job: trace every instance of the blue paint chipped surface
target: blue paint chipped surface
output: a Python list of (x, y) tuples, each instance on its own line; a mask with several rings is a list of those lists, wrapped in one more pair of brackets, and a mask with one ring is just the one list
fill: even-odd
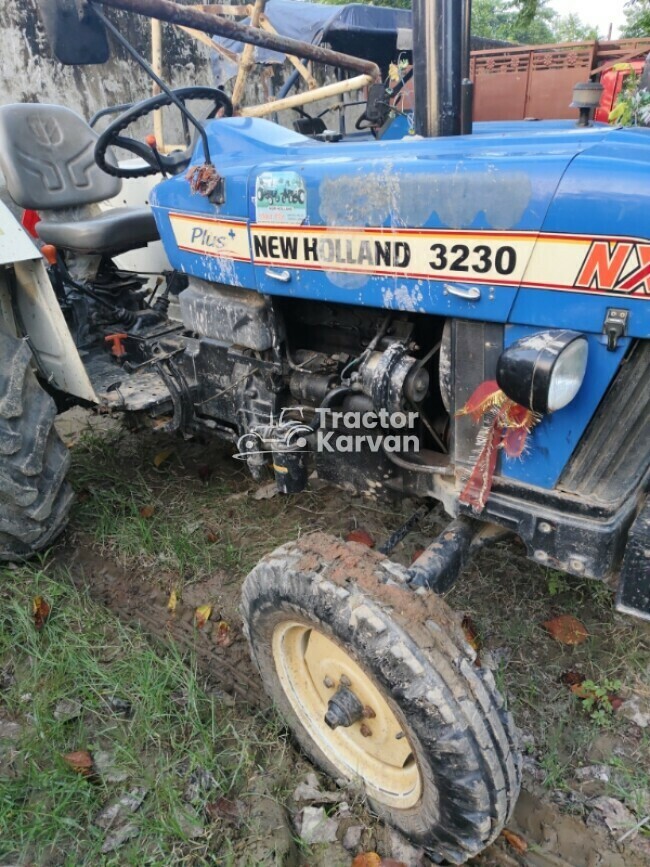
[[(585, 130), (569, 122), (476, 124), (473, 136), (423, 140), (401, 134), (398, 121), (380, 141), (321, 143), (262, 120), (235, 118), (211, 122), (208, 127), (212, 159), (225, 180), (226, 203), (219, 207), (191, 193), (183, 175), (163, 181), (152, 193), (152, 205), (172, 266), (211, 281), (244, 286), (264, 293), (507, 324), (505, 344), (541, 328), (573, 328), (587, 333), (591, 352), (584, 386), (568, 408), (544, 419), (531, 435), (528, 453), (518, 460), (503, 459), (502, 473), (510, 478), (544, 487), (553, 487), (615, 374), (629, 340), (622, 340), (616, 352), (607, 352), (601, 332), (607, 309), (613, 306), (629, 311), (629, 336), (650, 338), (650, 303), (642, 292), (607, 294), (592, 286), (581, 289), (526, 285), (528, 257), (540, 238), (586, 235), (613, 243), (618, 238), (635, 238), (642, 253), (650, 256), (650, 130), (621, 131), (600, 124)], [(252, 251), (257, 219), (256, 184), (270, 173), (293, 179), (291, 186), (307, 195), (299, 231), (321, 232), (318, 263), (279, 260), (290, 279), (284, 283), (273, 277), (273, 261), (239, 261), (179, 249), (168, 218), (174, 211), (204, 219), (235, 221), (247, 231)], [(398, 274), (397, 253), (387, 274), (374, 264), (357, 267), (378, 240), (371, 234), (368, 248), (349, 231), (381, 232), (381, 239), (407, 239), (413, 252), (444, 234), (446, 257), (455, 244), (468, 247), (467, 270), (454, 279), (430, 273)], [(520, 244), (515, 275), (482, 282), (480, 272), (482, 239), (492, 237), (491, 257), (501, 248)], [(469, 288), (477, 288), (481, 298), (462, 297)], [(199, 142), (193, 164), (203, 161)], [(435, 263), (440, 251), (432, 251), (429, 261)], [(554, 264), (553, 251), (548, 258), (549, 271)]]

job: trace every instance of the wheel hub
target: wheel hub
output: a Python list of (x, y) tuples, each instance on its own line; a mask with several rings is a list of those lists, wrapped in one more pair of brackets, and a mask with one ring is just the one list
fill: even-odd
[(336, 692), (329, 701), (324, 718), (325, 723), (333, 730), (340, 726), (349, 727), (354, 723), (362, 719), (364, 715), (364, 709), (362, 704), (359, 699), (351, 689), (346, 686), (341, 684)]
[(422, 780), (413, 749), (404, 725), (379, 687), (360, 665), (337, 643), (312, 626), (296, 621), (284, 621), (276, 626), (272, 641), (274, 662), (279, 679), (286, 696), (304, 728), (321, 751), (343, 776), (351, 780), (360, 780), (369, 796), (388, 807), (407, 809), (419, 802), (422, 791)]

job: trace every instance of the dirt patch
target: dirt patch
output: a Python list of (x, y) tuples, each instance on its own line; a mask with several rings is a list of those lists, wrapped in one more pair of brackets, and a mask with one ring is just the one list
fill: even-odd
[[(195, 655), (204, 675), (215, 686), (247, 703), (262, 707), (268, 704), (251, 661), (245, 641), (241, 633), (237, 611), (238, 590), (221, 575), (216, 575), (200, 584), (190, 585), (184, 595), (184, 599), (177, 601), (173, 611), (168, 610), (170, 593), (142, 581), (119, 566), (101, 557), (90, 546), (81, 544), (73, 549), (62, 549), (58, 555), (60, 562), (68, 566), (74, 584), (80, 589), (85, 589), (95, 601), (101, 602), (124, 622), (142, 627), (151, 637), (175, 641), (182, 649)], [(217, 600), (207, 623), (200, 628), (197, 623), (196, 609), (200, 606), (210, 604), (210, 600)], [(223, 646), (223, 622), (229, 626), (228, 647)]]
[[(611, 832), (593, 805), (600, 798), (613, 798), (629, 811), (630, 828), (650, 813), (650, 728), (642, 726), (650, 692), (650, 629), (615, 613), (609, 589), (530, 564), (518, 543), (501, 543), (480, 553), (445, 599), (455, 611), (468, 616), (476, 626), (483, 664), (491, 668), (525, 737), (525, 790), (511, 826), (530, 842), (528, 853), (519, 854), (503, 840), (478, 860), (478, 864), (578, 867), (638, 867), (649, 864), (647, 825), (617, 845), (626, 830)], [(239, 702), (265, 703), (239, 624), (239, 589), (244, 576), (260, 558), (288, 540), (316, 530), (342, 537), (360, 527), (379, 545), (416, 510), (413, 501), (378, 504), (317, 483), (301, 496), (254, 500), (256, 487), (225, 447), (158, 437), (147, 432), (136, 435), (95, 431), (79, 437), (73, 432), (73, 481), (80, 497), (65, 544), (55, 553), (76, 582), (127, 622), (138, 622), (153, 637), (171, 638), (195, 654), (201, 669), (217, 690)], [(622, 707), (594, 718), (561, 679), (572, 670), (600, 686), (619, 681)], [(405, 566), (445, 526), (445, 516), (436, 509), (399, 545), (391, 559)], [(578, 647), (562, 647), (541, 628), (542, 623), (566, 612), (584, 622), (589, 639)], [(354, 556), (337, 544), (331, 553), (341, 561), (341, 581), (354, 570)], [(193, 619), (196, 606), (213, 606), (207, 630), (198, 630)], [(220, 620), (231, 626), (233, 642), (225, 648), (218, 643)], [(287, 754), (287, 768), (304, 767), (304, 761), (292, 751)], [(172, 617), (167, 607), (172, 589), (180, 600)], [(588, 779), (589, 768), (601, 764), (607, 770)], [(314, 862), (299, 852), (299, 863)], [(400, 609), (403, 591), (395, 588)]]

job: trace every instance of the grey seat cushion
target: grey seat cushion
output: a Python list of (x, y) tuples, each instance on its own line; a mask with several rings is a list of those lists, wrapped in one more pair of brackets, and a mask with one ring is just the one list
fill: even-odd
[(124, 207), (110, 209), (91, 219), (64, 222), (41, 220), (36, 227), (39, 236), (44, 243), (52, 244), (62, 249), (80, 252), (116, 253), (144, 246), (148, 243), (160, 239), (152, 212), (147, 208)]
[(33, 103), (7, 105), (0, 107), (0, 168), (5, 176), (7, 189), (13, 201), (21, 207), (39, 210), (67, 208), (101, 201), (114, 197), (121, 190), (121, 181), (103, 172), (94, 161), (94, 149), (98, 136), (83, 118), (69, 109), (61, 106)]

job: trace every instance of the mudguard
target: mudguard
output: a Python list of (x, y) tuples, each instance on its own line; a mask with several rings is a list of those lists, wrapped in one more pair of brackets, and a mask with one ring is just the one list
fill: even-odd
[(0, 265), (13, 265), (16, 285), (15, 297), (12, 299), (9, 272), (0, 271), (0, 313), (4, 327), (14, 334), (28, 337), (36, 362), (43, 377), (60, 391), (91, 402), (99, 402), (69, 330), (46, 271), (43, 258), (38, 249), (6, 206), (0, 202)]

